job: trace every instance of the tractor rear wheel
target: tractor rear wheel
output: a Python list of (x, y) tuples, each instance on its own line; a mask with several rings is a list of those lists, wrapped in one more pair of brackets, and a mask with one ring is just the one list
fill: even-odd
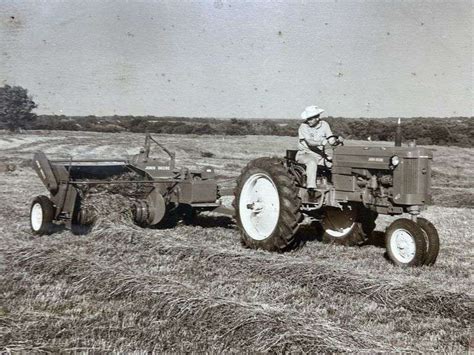
[(301, 203), (293, 176), (292, 177), (279, 158), (259, 158), (250, 162), (242, 171), (237, 181), (237, 185), (234, 192), (235, 198), (233, 203), (237, 225), (240, 230), (242, 244), (253, 249), (262, 249), (270, 251), (283, 251), (295, 246), (295, 236), (303, 216), (299, 210)]
[(54, 215), (55, 210), (52, 202), (47, 196), (41, 195), (35, 198), (32, 202), (30, 209), (30, 226), (33, 234), (38, 235), (43, 235), (51, 233), (52, 231)]
[(361, 224), (362, 230), (366, 237), (370, 238), (374, 230), (375, 230), (376, 224), (375, 222), (378, 216), (378, 213), (362, 206), (359, 206), (358, 211), (358, 220)]
[(324, 216), (321, 224), (323, 231), (322, 241), (326, 243), (350, 246), (357, 245), (365, 241), (366, 237), (371, 234), (375, 227), (375, 221), (377, 215), (368, 210), (354, 206), (345, 206), (342, 210), (338, 208), (328, 207), (324, 209)]
[(404, 267), (417, 266), (423, 265), (426, 257), (427, 244), (425, 234), (420, 226), (416, 223), (408, 219), (402, 218), (394, 221), (386, 230), (386, 248), (388, 256), (392, 263), (398, 266)]
[(426, 253), (426, 257), (424, 261), (424, 265), (431, 266), (435, 264), (438, 254), (439, 254), (440, 244), (439, 236), (436, 228), (431, 222), (424, 218), (418, 216), (417, 223), (423, 231), (425, 236), (427, 247)]

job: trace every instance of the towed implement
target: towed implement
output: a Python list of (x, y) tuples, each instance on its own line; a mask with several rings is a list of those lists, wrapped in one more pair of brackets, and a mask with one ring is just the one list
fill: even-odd
[[(147, 134), (144, 147), (138, 154), (122, 160), (99, 159), (89, 160), (49, 160), (43, 152), (35, 153), (33, 160), (33, 167), (50, 193), (50, 197), (38, 195), (32, 202), (30, 212), (30, 225), (34, 234), (47, 234), (51, 232), (55, 224), (62, 224), (74, 231), (93, 223), (96, 218), (96, 208), (84, 204), (84, 199), (90, 191), (112, 191), (127, 197), (128, 207), (133, 217), (134, 222), (141, 226), (171, 225), (180, 218), (189, 218), (198, 211), (220, 210), (221, 206), (217, 201), (219, 197), (214, 169), (209, 166), (197, 171), (175, 167), (175, 155)], [(152, 142), (160, 147), (168, 156), (166, 160), (149, 157)]]

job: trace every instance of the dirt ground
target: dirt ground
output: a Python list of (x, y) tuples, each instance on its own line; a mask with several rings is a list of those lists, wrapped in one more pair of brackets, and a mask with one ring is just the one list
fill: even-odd
[[(402, 269), (390, 265), (384, 256), (384, 249), (375, 243), (357, 247), (342, 247), (320, 243), (309, 225), (299, 232), (307, 241), (303, 248), (282, 254), (244, 249), (240, 244), (238, 232), (232, 218), (209, 213), (200, 215), (192, 226), (180, 225), (172, 229), (143, 229), (135, 226), (103, 223), (86, 235), (77, 236), (66, 230), (44, 237), (32, 237), (29, 228), (29, 206), (34, 196), (47, 192), (29, 165), (33, 152), (42, 149), (52, 158), (76, 157), (117, 158), (138, 152), (144, 138), (141, 134), (109, 134), (86, 132), (30, 132), (22, 135), (0, 135), (0, 160), (18, 164), (16, 171), (0, 173), (0, 297), (0, 351), (180, 351), (236, 352), (249, 351), (274, 351), (321, 352), (368, 351), (466, 352), (472, 339), (473, 305), (472, 261), (474, 249), (472, 215), (474, 187), (474, 148), (435, 147), (434, 174), (435, 205), (429, 207), (422, 215), (434, 223), (441, 237), (441, 252), (434, 267)], [(296, 147), (294, 137), (249, 136), (245, 137), (198, 136), (162, 136), (156, 137), (176, 153), (178, 166), (192, 167), (213, 165), (223, 186), (231, 187), (240, 170), (249, 160), (261, 156), (284, 155), (284, 150)], [(392, 218), (379, 217), (376, 231), (380, 237)]]

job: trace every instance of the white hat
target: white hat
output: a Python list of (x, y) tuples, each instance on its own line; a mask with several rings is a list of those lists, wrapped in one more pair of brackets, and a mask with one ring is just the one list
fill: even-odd
[(318, 107), (313, 105), (314, 106), (309, 106), (303, 111), (301, 115), (301, 119), (306, 120), (309, 118), (319, 115), (324, 112), (324, 110)]

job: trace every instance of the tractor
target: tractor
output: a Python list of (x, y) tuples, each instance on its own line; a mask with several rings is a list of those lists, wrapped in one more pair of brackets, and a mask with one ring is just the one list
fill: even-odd
[[(213, 211), (234, 216), (244, 245), (250, 248), (272, 251), (283, 251), (293, 248), (301, 242), (297, 232), (306, 219), (320, 223), (323, 241), (347, 245), (361, 244), (373, 234), (377, 214), (396, 215), (408, 214), (409, 218), (397, 218), (386, 230), (385, 243), (389, 260), (402, 267), (409, 266), (434, 265), (439, 251), (439, 236), (433, 224), (418, 215), (430, 201), (430, 180), (432, 153), (427, 149), (414, 146), (345, 146), (340, 136), (327, 137), (334, 151), (331, 159), (324, 151), (325, 165), (318, 168), (316, 196), (310, 195), (306, 186), (306, 167), (295, 160), (297, 150), (287, 150), (285, 157), (262, 157), (249, 162), (238, 177), (234, 193), (233, 210), (220, 204), (220, 196), (231, 193), (219, 188), (213, 167), (209, 166), (196, 170), (175, 167), (175, 154), (147, 134), (144, 146), (138, 154), (123, 159), (49, 160), (43, 152), (34, 153), (33, 167), (49, 192), (49, 197), (42, 195), (34, 198), (30, 208), (30, 225), (33, 233), (39, 235), (51, 233), (56, 225), (63, 225), (74, 231), (93, 224), (96, 218), (94, 209), (83, 202), (91, 190), (104, 189), (127, 197), (126, 207), (131, 211), (135, 223), (144, 227), (173, 226), (178, 219), (189, 220), (199, 211)], [(152, 142), (168, 155), (167, 160), (150, 156)]]
[(316, 195), (310, 196), (306, 187), (306, 167), (295, 160), (297, 150), (286, 150), (286, 157), (263, 157), (250, 161), (242, 171), (238, 179), (233, 203), (236, 221), (240, 231), (242, 244), (250, 248), (271, 251), (285, 251), (299, 244), (298, 231), (305, 217), (318, 222), (322, 228), (322, 239), (328, 242), (347, 245), (359, 244), (372, 236), (378, 214), (397, 216), (405, 214), (409, 217), (396, 219), (386, 228), (385, 243), (388, 258), (394, 264), (402, 267), (431, 265), (435, 263), (439, 250), (439, 235), (433, 224), (419, 215), (430, 201), (430, 188), (432, 151), (412, 144), (402, 147), (400, 143), (395, 146), (345, 146), (342, 137), (332, 136), (326, 139), (331, 143), (333, 153), (331, 158), (324, 152), (325, 166), (318, 166)]

